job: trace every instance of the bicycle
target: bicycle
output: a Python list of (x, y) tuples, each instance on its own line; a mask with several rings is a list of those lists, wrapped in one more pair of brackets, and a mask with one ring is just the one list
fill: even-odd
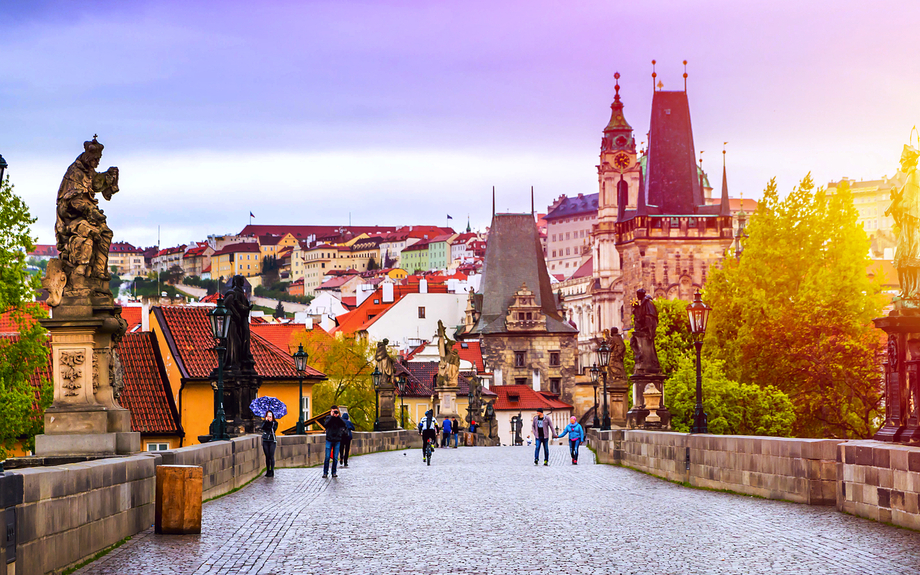
[(434, 450), (434, 440), (430, 438), (425, 440), (425, 446), (424, 453), (426, 462), (429, 467), (431, 462), (431, 457)]

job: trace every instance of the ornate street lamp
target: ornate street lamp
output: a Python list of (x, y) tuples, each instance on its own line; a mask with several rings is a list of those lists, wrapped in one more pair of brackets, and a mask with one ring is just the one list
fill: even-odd
[(372, 376), (375, 393), (375, 414), (374, 431), (379, 431), (380, 426), (379, 409), (379, 391), (383, 381), (384, 375), (376, 366)]
[(605, 339), (601, 343), (596, 352), (597, 354), (598, 366), (601, 372), (603, 383), (603, 397), (604, 401), (603, 410), (603, 418), (601, 430), (610, 430), (611, 422), (608, 409), (607, 390), (607, 369), (611, 351)]
[(696, 370), (697, 374), (696, 403), (691, 433), (708, 433), (708, 423), (707, 414), (703, 411), (702, 396), (701, 350), (711, 308), (702, 301), (700, 292), (698, 289), (694, 295), (694, 301), (687, 307), (691, 330), (694, 339), (696, 350)]
[(4, 181), (3, 180), (4, 173), (5, 171), (8, 166), (7, 162), (3, 159), (2, 155), (0, 155), (0, 182)]
[(215, 338), (218, 358), (218, 373), (217, 388), (215, 394), (215, 417), (210, 427), (210, 441), (226, 440), (230, 439), (226, 429), (227, 425), (223, 402), (224, 397), (223, 382), (223, 363), (226, 350), (226, 344), (230, 323), (229, 312), (223, 302), (223, 296), (219, 295), (216, 306), (209, 314), (209, 318), (213, 337)]
[(298, 350), (293, 355), (295, 366), (299, 374), (299, 418), (296, 426), (295, 433), (301, 435), (305, 435), (305, 426), (303, 404), (303, 381), (304, 373), (307, 367), (308, 354), (304, 350), (301, 343)]
[(401, 428), (404, 429), (406, 424), (405, 420), (404, 397), (405, 392), (407, 383), (407, 378), (405, 374), (401, 374), (397, 376), (397, 384), (400, 396), (401, 410), (401, 415), (400, 419), (401, 423)]
[(600, 371), (596, 363), (589, 369), (594, 392), (594, 413), (592, 425), (595, 429), (600, 427), (600, 420), (598, 414), (598, 402), (597, 395)]

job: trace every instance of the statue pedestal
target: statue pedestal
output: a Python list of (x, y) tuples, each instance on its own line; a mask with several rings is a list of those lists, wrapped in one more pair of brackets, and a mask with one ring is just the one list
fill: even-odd
[(905, 310), (904, 302), (898, 302), (896, 309), (891, 315), (873, 320), (874, 324), (888, 334), (888, 350), (885, 366), (885, 401), (886, 411), (884, 424), (873, 438), (880, 441), (909, 443), (920, 442), (920, 371), (920, 313), (914, 310)]
[(617, 382), (612, 385), (608, 384), (607, 390), (608, 396), (608, 411), (612, 428), (624, 428), (627, 426), (628, 414), (628, 386), (626, 381)]
[(395, 387), (391, 384), (383, 384), (379, 389), (379, 431), (391, 431), (398, 429), (398, 422), (395, 416)]
[(44, 434), (36, 436), (36, 456), (102, 456), (134, 453), (140, 451), (140, 434), (131, 431), (131, 413), (117, 404), (114, 376), (115, 358), (112, 346), (112, 334), (122, 329), (113, 305), (95, 307), (71, 304), (54, 308), (55, 318), (40, 321), (50, 334), (52, 354), (52, 380), (54, 388), (54, 401), (44, 414)]
[(456, 398), (459, 388), (458, 386), (443, 386), (435, 388), (439, 399), (439, 408), (438, 417), (442, 419), (456, 417), (460, 419), (458, 412)]
[(656, 422), (647, 422), (646, 419), (649, 414), (649, 410), (645, 408), (644, 390), (648, 384), (653, 384), (658, 391), (664, 394), (664, 383), (666, 376), (659, 374), (639, 374), (631, 377), (630, 381), (633, 385), (634, 407), (627, 412), (626, 429), (670, 430), (671, 415), (664, 402), (665, 398), (662, 394), (661, 405), (657, 410), (657, 414), (660, 420)]

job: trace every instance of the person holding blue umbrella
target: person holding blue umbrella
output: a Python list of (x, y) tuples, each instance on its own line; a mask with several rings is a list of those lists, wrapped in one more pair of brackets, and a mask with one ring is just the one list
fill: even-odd
[(276, 433), (279, 423), (275, 420), (273, 412), (269, 410), (266, 413), (261, 427), (262, 435), (262, 446), (266, 461), (266, 477), (274, 477), (276, 441)]

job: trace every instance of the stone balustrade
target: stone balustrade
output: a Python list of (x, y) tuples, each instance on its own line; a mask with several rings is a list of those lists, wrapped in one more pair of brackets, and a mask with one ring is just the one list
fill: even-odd
[(869, 441), (739, 436), (701, 435), (670, 432), (619, 430), (606, 431), (588, 430), (589, 444), (595, 449), (599, 462), (628, 466), (650, 474), (698, 487), (728, 490), (744, 494), (816, 505), (835, 505), (839, 510), (863, 517), (920, 530), (920, 447)]
[[(6, 549), (0, 548), (0, 573), (14, 572), (18, 575), (36, 575), (61, 571), (90, 557), (124, 539), (147, 529), (153, 524), (155, 511), (156, 467), (164, 464), (201, 466), (203, 471), (203, 498), (208, 499), (241, 487), (262, 473), (264, 461), (259, 435), (249, 435), (222, 442), (197, 445), (171, 450), (57, 466), (18, 469), (0, 476), (0, 519), (5, 519), (5, 509), (14, 509), (16, 525), (16, 561), (7, 565)], [(302, 436), (278, 436), (276, 467), (310, 466), (323, 463), (325, 439), (321, 433)], [(351, 449), (353, 455), (421, 446), (421, 439), (413, 430), (355, 434)]]

